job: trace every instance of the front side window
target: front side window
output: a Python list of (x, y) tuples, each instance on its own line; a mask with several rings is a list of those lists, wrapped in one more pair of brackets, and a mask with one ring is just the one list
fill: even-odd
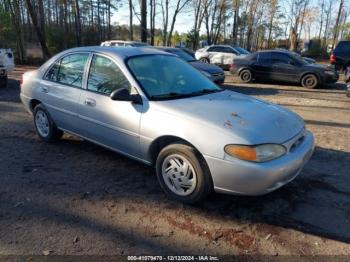
[(107, 95), (109, 95), (115, 90), (123, 88), (130, 90), (130, 85), (128, 81), (122, 72), (116, 64), (111, 60), (105, 57), (97, 55), (94, 55), (91, 64), (88, 78), (87, 89), (91, 91), (96, 92)]
[(272, 56), (273, 63), (289, 64), (291, 60), (291, 59), (287, 54), (277, 53), (273, 53)]
[(222, 90), (197, 70), (184, 61), (177, 57), (165, 55), (145, 55), (143, 56), (138, 56), (128, 59), (127, 64), (129, 68), (142, 87), (144, 91), (152, 100), (165, 99), (202, 95), (208, 93), (221, 91)]
[(232, 48), (228, 47), (222, 47), (222, 52), (227, 53), (232, 53), (237, 54), (237, 52), (235, 52)]

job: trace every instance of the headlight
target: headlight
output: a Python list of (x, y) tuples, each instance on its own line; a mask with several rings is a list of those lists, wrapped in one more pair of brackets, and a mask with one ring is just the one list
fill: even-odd
[(255, 146), (239, 145), (228, 145), (224, 148), (225, 152), (231, 156), (238, 158), (242, 160), (257, 162), (265, 162), (278, 158), (282, 156), (286, 153), (286, 149), (284, 146), (276, 144), (264, 144)]
[(201, 73), (208, 78), (211, 78), (212, 77), (211, 74), (208, 73), (202, 70), (200, 70)]

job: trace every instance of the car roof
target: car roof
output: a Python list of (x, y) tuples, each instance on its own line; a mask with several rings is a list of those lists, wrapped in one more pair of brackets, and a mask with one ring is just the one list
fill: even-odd
[(160, 54), (164, 54), (168, 55), (170, 54), (163, 51), (148, 47), (120, 47), (92, 46), (88, 46), (86, 47), (79, 47), (66, 50), (65, 53), (76, 52), (98, 52), (116, 56), (123, 59), (130, 57), (144, 55)]

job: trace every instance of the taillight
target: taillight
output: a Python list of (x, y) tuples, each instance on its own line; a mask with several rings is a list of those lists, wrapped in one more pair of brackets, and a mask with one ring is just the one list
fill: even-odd
[(230, 70), (233, 70), (234, 68), (234, 63), (231, 63), (230, 66)]
[(330, 62), (333, 63), (337, 62), (336, 61), (336, 56), (333, 54), (331, 54), (330, 58)]

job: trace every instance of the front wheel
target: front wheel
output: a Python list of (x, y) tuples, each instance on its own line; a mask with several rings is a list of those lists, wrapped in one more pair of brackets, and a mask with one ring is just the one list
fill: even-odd
[(210, 64), (210, 60), (209, 59), (204, 57), (205, 58), (201, 58), (200, 61), (207, 64)]
[(6, 88), (8, 83), (8, 79), (7, 74), (6, 76), (0, 77), (0, 88)]
[(54, 142), (58, 140), (62, 137), (63, 133), (62, 131), (58, 129), (53, 121), (45, 107), (41, 104), (38, 104), (34, 109), (33, 115), (34, 117), (34, 123), (38, 136), (43, 140), (50, 143)]
[(179, 201), (189, 204), (201, 201), (211, 192), (213, 187), (209, 169), (202, 156), (192, 147), (183, 143), (175, 143), (177, 144), (172, 144), (162, 149), (157, 158), (156, 165), (157, 178), (163, 190), (171, 197)]
[(311, 89), (316, 88), (318, 86), (319, 82), (317, 76), (316, 76), (313, 74), (308, 74), (304, 76), (303, 77), (301, 81), (301, 85), (306, 88)]

